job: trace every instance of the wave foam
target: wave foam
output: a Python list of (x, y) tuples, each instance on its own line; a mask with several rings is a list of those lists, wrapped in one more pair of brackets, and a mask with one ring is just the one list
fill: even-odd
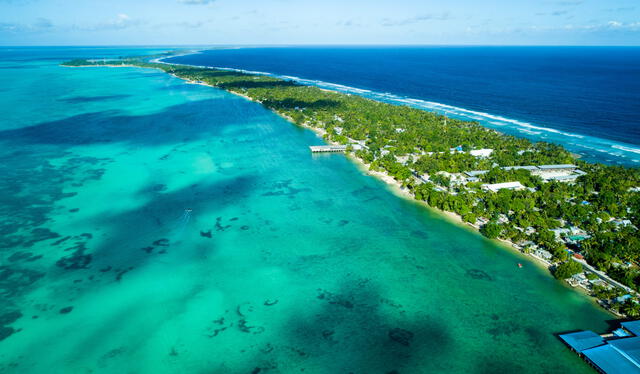
[[(502, 116), (458, 107), (436, 102), (402, 96), (386, 92), (379, 92), (340, 84), (302, 78), (294, 76), (276, 74), (265, 72), (225, 67), (205, 66), (208, 68), (267, 76), (293, 81), (306, 85), (316, 86), (320, 88), (358, 95), (380, 101), (403, 105), (408, 105), (420, 109), (432, 111), (465, 120), (473, 119), (489, 127), (498, 127), (504, 129), (510, 129), (539, 139), (551, 140), (574, 148), (588, 149), (594, 152), (607, 154), (636, 163), (640, 161), (635, 155), (640, 155), (640, 149), (628, 144), (621, 143), (611, 140), (561, 131), (557, 129), (545, 127)], [(566, 138), (581, 139), (581, 143), (576, 143)], [(618, 152), (610, 152), (612, 147)], [(188, 64), (178, 64), (192, 66)]]
[(612, 149), (613, 148), (621, 150), (628, 152), (637, 153), (635, 154), (640, 154), (640, 148), (635, 148), (626, 146), (618, 145), (612, 145)]

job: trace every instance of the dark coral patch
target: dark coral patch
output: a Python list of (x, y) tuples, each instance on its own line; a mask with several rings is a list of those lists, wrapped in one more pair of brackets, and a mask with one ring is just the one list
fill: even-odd
[(0, 341), (1, 341), (7, 338), (17, 331), (14, 328), (10, 327), (0, 326)]
[(156, 240), (152, 244), (155, 246), (169, 246), (169, 240), (165, 238), (164, 238)]
[(28, 262), (32, 262), (44, 257), (41, 255), (34, 256), (33, 253), (29, 252), (15, 252), (8, 258), (9, 262), (14, 262), (23, 260), (24, 261)]
[(164, 192), (167, 190), (167, 186), (164, 184), (156, 184), (150, 189), (154, 192)]
[(471, 269), (467, 270), (466, 275), (467, 276), (474, 279), (492, 281), (493, 279), (494, 278), (484, 271), (479, 269)]
[(68, 306), (59, 310), (59, 313), (62, 314), (66, 314), (70, 313), (73, 309), (73, 306)]
[(58, 240), (51, 244), (54, 245), (58, 245), (62, 243), (71, 238), (71, 236), (68, 236), (64, 237)]
[(0, 295), (7, 297), (10, 297), (16, 295), (24, 290), (45, 275), (43, 273), (33, 270), (16, 268), (5, 266), (0, 266)]
[(232, 226), (228, 225), (223, 226), (221, 223), (222, 218), (221, 217), (217, 217), (215, 227), (217, 231), (224, 231), (230, 228)]
[(17, 311), (10, 311), (0, 315), (0, 325), (7, 325), (11, 324), (23, 316), (21, 312), (16, 310)]
[(46, 228), (34, 228), (29, 236), (31, 240), (24, 243), (24, 247), (29, 247), (38, 242), (50, 239), (60, 238), (60, 235)]
[(8, 259), (9, 262), (14, 262), (22, 260), (24, 260), (31, 257), (33, 253), (29, 252), (20, 252), (20, 251), (12, 254)]
[(134, 267), (130, 267), (124, 270), (120, 270), (116, 275), (116, 281), (120, 282), (124, 274), (134, 269)]
[(75, 269), (81, 269), (86, 268), (91, 263), (92, 259), (92, 254), (83, 254), (84, 250), (76, 250), (72, 255), (60, 258), (56, 263), (56, 265), (63, 268), (68, 270)]
[(414, 334), (410, 331), (399, 328), (394, 328), (389, 331), (388, 335), (391, 340), (405, 346), (409, 346), (413, 340)]
[(342, 295), (336, 294), (331, 293), (331, 292), (319, 289), (317, 298), (321, 300), (328, 300), (329, 304), (336, 305), (350, 309), (354, 308), (353, 302), (346, 297)]

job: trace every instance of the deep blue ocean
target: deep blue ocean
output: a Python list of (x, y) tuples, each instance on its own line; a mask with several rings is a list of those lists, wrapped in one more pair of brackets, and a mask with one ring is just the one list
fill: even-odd
[(410, 105), (449, 114), (450, 116), (478, 121), (484, 125), (514, 135), (559, 143), (588, 160), (617, 164), (637, 165), (640, 159), (640, 48), (620, 47), (294, 47), (266, 48), (209, 49), (200, 53), (172, 58), (169, 62), (230, 68), (262, 72), (328, 88), (359, 94), (380, 100)]

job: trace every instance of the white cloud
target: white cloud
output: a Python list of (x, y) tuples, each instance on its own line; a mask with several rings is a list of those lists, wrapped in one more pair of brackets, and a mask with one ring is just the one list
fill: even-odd
[(45, 31), (49, 31), (55, 27), (51, 20), (44, 18), (38, 18), (35, 22), (30, 24), (10, 23), (0, 23), (0, 32), (11, 33), (36, 33)]
[(51, 20), (44, 18), (38, 18), (34, 24), (34, 27), (39, 28), (46, 29), (51, 28), (54, 26)]
[(382, 22), (382, 26), (403, 26), (421, 22), (433, 20), (447, 20), (451, 18), (449, 12), (445, 12), (441, 14), (426, 14), (408, 18), (398, 20), (394, 20), (386, 18)]
[(100, 23), (88, 29), (97, 30), (121, 29), (125, 29), (131, 27), (140, 25), (142, 23), (140, 20), (131, 18), (128, 14), (118, 14), (115, 18), (105, 21), (107, 22)]
[(206, 5), (214, 2), (216, 0), (178, 0), (179, 3), (190, 5)]

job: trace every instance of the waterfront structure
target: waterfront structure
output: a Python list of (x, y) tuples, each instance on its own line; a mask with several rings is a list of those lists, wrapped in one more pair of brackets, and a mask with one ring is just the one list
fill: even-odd
[(348, 146), (342, 145), (324, 145), (322, 146), (311, 146), (309, 147), (312, 153), (337, 152), (342, 152), (346, 151), (347, 147)]
[(621, 374), (640, 373), (640, 320), (635, 321), (622, 322), (621, 327), (609, 334), (600, 335), (592, 331), (581, 331), (559, 335), (560, 339), (564, 341), (568, 346), (582, 357), (598, 371), (605, 374)]

